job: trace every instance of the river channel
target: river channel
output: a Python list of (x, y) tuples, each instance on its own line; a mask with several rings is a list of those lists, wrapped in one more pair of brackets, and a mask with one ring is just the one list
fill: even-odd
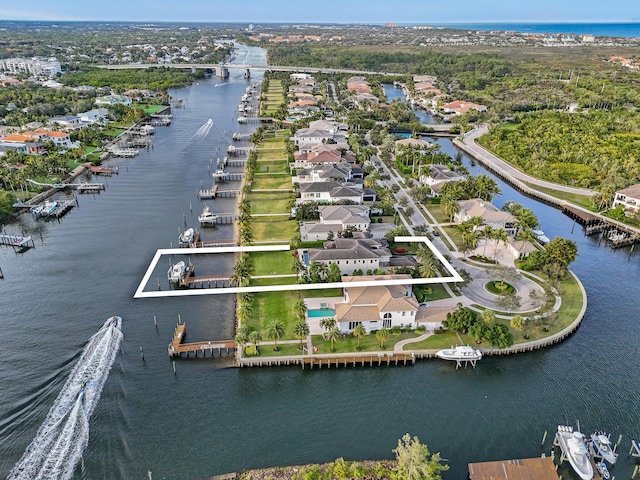
[[(11, 248), (0, 247), (0, 265), (6, 278), (0, 281), (0, 339), (3, 353), (0, 365), (0, 477), (6, 476), (31, 441), (87, 341), (112, 314), (123, 316), (124, 341), (91, 421), (89, 445), (76, 479), (146, 478), (150, 469), (155, 479), (193, 479), (250, 468), (345, 459), (390, 458), (398, 439), (407, 431), (443, 454), (451, 467), (445, 479), (464, 479), (468, 462), (538, 456), (549, 449), (550, 437), (544, 450), (539, 446), (545, 429), (551, 433), (559, 423), (580, 421), (583, 431), (604, 430), (623, 435), (620, 460), (614, 471), (618, 478), (629, 478), (634, 465), (625, 458), (632, 438), (640, 439), (640, 373), (636, 367), (640, 353), (637, 289), (640, 284), (640, 255), (627, 249), (615, 251), (582, 233), (582, 229), (559, 211), (522, 196), (498, 179), (502, 193), (494, 203), (514, 200), (535, 211), (546, 234), (576, 240), (580, 255), (572, 267), (585, 287), (590, 301), (582, 326), (562, 344), (533, 353), (483, 359), (475, 370), (456, 370), (450, 362), (422, 361), (413, 366), (306, 370), (293, 367), (238, 369), (225, 367), (229, 361), (208, 358), (177, 361), (175, 375), (166, 350), (179, 316), (187, 323), (189, 340), (222, 339), (233, 336), (233, 298), (220, 296), (133, 300), (132, 296), (156, 250), (176, 243), (178, 230), (195, 224), (202, 205), (195, 194), (201, 183), (210, 186), (209, 162), (229, 146), (232, 132), (241, 130), (235, 121), (237, 106), (248, 82), (234, 70), (228, 80), (208, 79), (171, 93), (184, 101), (184, 108), (175, 111), (172, 126), (157, 129), (152, 148), (133, 159), (119, 161), (120, 174), (107, 179), (107, 190), (97, 196), (81, 196), (78, 206), (59, 222), (36, 223), (24, 217), (6, 231), (34, 230), (36, 248), (18, 256)], [(235, 60), (242, 64), (264, 59), (264, 50), (242, 47)], [(204, 256), (190, 256), (201, 275), (219, 267)], [(205, 240), (230, 238), (231, 226), (205, 230)], [(233, 212), (234, 199), (222, 199), (209, 202), (215, 212)], [(458, 154), (448, 139), (439, 139), (443, 152)], [(156, 274), (165, 289), (168, 260)], [(195, 135), (210, 118), (214, 121), (207, 135)], [(473, 174), (486, 172), (462, 157)]]

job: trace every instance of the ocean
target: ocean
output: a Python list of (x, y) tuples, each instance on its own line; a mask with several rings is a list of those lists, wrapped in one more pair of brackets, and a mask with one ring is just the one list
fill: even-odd
[(449, 23), (427, 24), (403, 24), (403, 26), (413, 26), (426, 25), (438, 28), (447, 28), (464, 30), (499, 31), (514, 31), (522, 33), (575, 34), (591, 34), (597, 36), (634, 38), (640, 37), (640, 23), (631, 22), (629, 23)]

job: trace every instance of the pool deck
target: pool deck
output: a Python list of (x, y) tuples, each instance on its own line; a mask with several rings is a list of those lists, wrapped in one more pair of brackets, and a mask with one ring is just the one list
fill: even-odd
[[(323, 308), (335, 308), (335, 304), (340, 303), (344, 303), (344, 297), (321, 297), (317, 298), (304, 298), (308, 310), (317, 310)], [(320, 327), (320, 322), (324, 317), (309, 317), (307, 314), (306, 319), (310, 329), (310, 335), (317, 335), (322, 334), (325, 330)]]

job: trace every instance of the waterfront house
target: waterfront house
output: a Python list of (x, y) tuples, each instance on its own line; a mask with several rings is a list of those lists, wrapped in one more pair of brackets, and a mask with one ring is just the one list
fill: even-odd
[(407, 328), (414, 328), (418, 325), (415, 320), (419, 308), (418, 303), (412, 293), (411, 284), (361, 287), (348, 287), (348, 283), (360, 281), (411, 279), (409, 274), (392, 274), (394, 275), (362, 276), (343, 277), (344, 289), (344, 303), (335, 303), (336, 321), (341, 332), (346, 333), (351, 332), (358, 324), (362, 324), (367, 333), (384, 328), (390, 329), (394, 327)]
[(125, 105), (129, 106), (132, 105), (132, 99), (126, 96), (122, 95), (111, 94), (111, 95), (102, 96), (95, 99), (95, 104), (100, 107), (101, 106), (107, 106), (119, 104)]
[(640, 184), (636, 184), (615, 192), (614, 200), (612, 205), (614, 208), (619, 205), (622, 205), (625, 211), (632, 212), (636, 212), (640, 211)]
[[(292, 177), (292, 183), (296, 184), (314, 182), (333, 181), (344, 182), (351, 181), (355, 178), (362, 180), (364, 173), (359, 167), (355, 167), (346, 162), (339, 163), (327, 163), (320, 165), (316, 165), (309, 168), (304, 168), (296, 170), (296, 176)], [(354, 167), (357, 172), (353, 174)]]
[(496, 229), (504, 229), (510, 235), (514, 235), (517, 231), (517, 219), (511, 213), (500, 210), (491, 203), (480, 199), (471, 199), (457, 202), (459, 206), (459, 210), (454, 216), (455, 223), (462, 223), (474, 217), (482, 217), (484, 225), (488, 225)]
[(78, 115), (84, 124), (89, 125), (96, 123), (102, 124), (106, 123), (109, 111), (105, 108), (97, 108), (84, 112), (78, 114)]
[(418, 150), (422, 152), (428, 152), (434, 147), (433, 143), (421, 139), (411, 138), (395, 140), (396, 152), (397, 154), (402, 146), (406, 146)]
[(296, 201), (297, 204), (311, 201), (318, 202), (340, 202), (347, 201), (359, 204), (363, 203), (364, 199), (364, 194), (363, 189), (354, 184), (350, 183), (341, 184), (340, 182), (331, 181), (327, 182), (314, 182), (299, 184), (300, 196)]
[(426, 172), (420, 176), (420, 182), (430, 187), (432, 195), (439, 196), (442, 186), (448, 182), (457, 181), (465, 177), (460, 174), (450, 169), (449, 166), (438, 164), (427, 165), (427, 172)]
[(517, 259), (521, 260), (526, 258), (532, 253), (537, 250), (533, 244), (528, 241), (524, 240), (516, 240), (510, 237), (507, 242), (507, 248), (510, 253)]
[(329, 231), (336, 235), (342, 234), (345, 230), (350, 229), (362, 232), (368, 230), (371, 222), (369, 216), (370, 210), (368, 206), (362, 205), (323, 205), (318, 207), (319, 217), (319, 222), (303, 222), (300, 226), (300, 233), (302, 241), (309, 241), (328, 240)]
[(21, 134), (12, 134), (3, 137), (0, 141), (0, 145), (2, 146), (2, 151), (16, 151), (30, 155), (44, 155), (46, 151), (44, 143), (33, 139), (32, 137)]
[(456, 115), (461, 115), (470, 111), (471, 110), (476, 110), (482, 112), (486, 111), (487, 107), (484, 105), (476, 104), (472, 102), (456, 100), (442, 105), (441, 108), (443, 113), (452, 113)]
[(307, 268), (313, 262), (327, 266), (335, 264), (339, 267), (342, 274), (350, 275), (356, 270), (367, 271), (389, 266), (392, 255), (384, 240), (369, 238), (335, 238), (334, 240), (324, 242), (323, 248), (300, 249), (299, 254)]

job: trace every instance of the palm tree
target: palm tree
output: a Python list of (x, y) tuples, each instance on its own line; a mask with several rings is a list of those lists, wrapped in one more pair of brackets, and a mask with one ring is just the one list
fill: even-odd
[(491, 240), (495, 238), (495, 231), (491, 226), (487, 225), (483, 228), (482, 235), (484, 237), (483, 256), (484, 257), (486, 257), (486, 248), (488, 240)]
[(300, 340), (300, 350), (303, 346), (303, 340), (308, 336), (310, 331), (308, 323), (304, 319), (300, 319), (294, 326), (293, 331), (294, 336)]
[(255, 331), (250, 332), (249, 336), (248, 337), (248, 341), (254, 345), (254, 355), (258, 355), (258, 346), (259, 342), (263, 339), (259, 331), (253, 330)]
[[(460, 209), (458, 202), (452, 197), (448, 196), (443, 196), (441, 203), (443, 207), (445, 215), (449, 217), (449, 222), (453, 222), (453, 219), (456, 213), (458, 213)], [(455, 181), (451, 183), (456, 183)]]
[(494, 234), (494, 239), (496, 240), (496, 244), (494, 252), (494, 261), (497, 257), (498, 247), (501, 242), (506, 243), (509, 237), (507, 233), (504, 228), (499, 228), (501, 229), (496, 230)]
[(380, 341), (380, 345), (381, 349), (383, 349), (385, 343), (388, 338), (390, 333), (389, 331), (390, 330), (385, 327), (382, 328), (376, 332), (376, 338)]
[(274, 345), (273, 350), (278, 351), (279, 349), (277, 343), (277, 341), (284, 337), (285, 333), (285, 328), (284, 323), (280, 320), (272, 320), (267, 326), (267, 336), (269, 339), (274, 341)]
[(326, 317), (328, 318), (323, 318), (319, 323), (320, 327), (328, 331), (335, 327), (336, 327), (336, 322), (335, 318), (331, 317)]
[(357, 350), (360, 350), (360, 338), (366, 334), (365, 328), (364, 327), (362, 323), (358, 323), (353, 330), (353, 335), (357, 337)]
[(248, 326), (244, 326), (239, 328), (236, 334), (235, 339), (241, 351), (244, 351), (245, 346), (249, 340), (249, 336), (250, 334)]
[(308, 308), (304, 300), (304, 299), (299, 298), (294, 304), (293, 309), (295, 314), (299, 321), (300, 320), (304, 320)]
[(340, 330), (335, 326), (332, 327), (332, 328), (327, 331), (325, 335), (325, 339), (330, 341), (331, 343), (331, 352), (335, 351), (334, 346), (334, 342), (339, 341), (341, 334)]
[(236, 310), (236, 316), (241, 324), (246, 324), (250, 320), (254, 313), (254, 309), (250, 303), (240, 302)]

